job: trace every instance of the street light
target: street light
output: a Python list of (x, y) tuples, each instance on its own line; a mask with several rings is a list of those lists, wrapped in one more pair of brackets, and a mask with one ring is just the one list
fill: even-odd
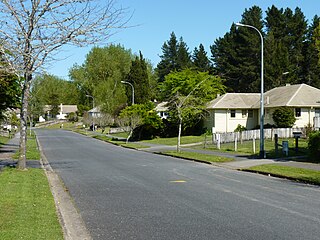
[(132, 88), (132, 105), (134, 105), (134, 86), (129, 82), (125, 81), (121, 81), (121, 83), (130, 85)]
[(261, 33), (257, 28), (253, 26), (240, 23), (236, 23), (236, 26), (245, 27), (251, 28), (257, 31), (261, 39), (261, 86), (260, 105), (260, 154), (259, 152), (260, 158), (265, 158), (264, 143), (264, 66), (263, 41), (263, 37)]
[(95, 108), (94, 97), (92, 96), (87, 94), (86, 97), (92, 98), (92, 103), (93, 107), (92, 111), (93, 109), (92, 116), (92, 121), (93, 127), (93, 131), (95, 131), (94, 115), (94, 106)]

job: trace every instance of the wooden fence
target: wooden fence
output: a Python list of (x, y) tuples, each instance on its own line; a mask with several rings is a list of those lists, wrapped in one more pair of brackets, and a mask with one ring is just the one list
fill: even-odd
[[(256, 129), (258, 130), (250, 130), (239, 132), (217, 133), (213, 134), (212, 137), (212, 143), (216, 143), (218, 138), (220, 138), (220, 143), (223, 143), (234, 142), (236, 138), (239, 141), (245, 141), (255, 139), (260, 139), (260, 129)], [(279, 138), (292, 138), (293, 136), (293, 132), (302, 132), (303, 136), (305, 135), (305, 129), (303, 128), (277, 128), (273, 129), (264, 129), (264, 138), (267, 139), (273, 139), (275, 134), (277, 134)]]

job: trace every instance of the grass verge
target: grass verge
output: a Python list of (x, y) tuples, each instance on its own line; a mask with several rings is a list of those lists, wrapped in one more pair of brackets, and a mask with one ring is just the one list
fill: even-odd
[[(37, 143), (35, 134), (36, 133), (32, 132), (31, 137), (28, 132), (28, 136), (27, 145), (26, 155), (26, 159), (29, 160), (40, 160), (40, 152), (39, 152)], [(18, 151), (13, 155), (13, 159), (18, 159), (19, 157), (19, 151)]]
[(10, 138), (5, 136), (0, 136), (0, 147), (5, 144), (10, 140)]
[(218, 156), (205, 154), (193, 152), (181, 152), (179, 153), (175, 151), (165, 151), (167, 152), (162, 152), (162, 154), (171, 156), (183, 158), (191, 160), (193, 160), (210, 163), (215, 162), (229, 162), (234, 160), (231, 158)]
[(265, 174), (269, 174), (276, 177), (289, 178), (287, 179), (309, 183), (319, 185), (320, 185), (320, 171), (313, 170), (309, 169), (305, 169), (287, 166), (283, 166), (274, 164), (264, 164), (266, 165), (261, 165), (252, 167), (247, 169), (243, 169), (241, 170), (247, 171)]
[(133, 143), (126, 143), (122, 141), (120, 141), (114, 140), (104, 135), (96, 135), (92, 137), (106, 142), (107, 142), (120, 146), (122, 146), (128, 148), (134, 149), (149, 148), (149, 146), (141, 145), (143, 144)]
[[(145, 140), (141, 142), (156, 144), (165, 145), (177, 145), (177, 137), (172, 137), (174, 138), (157, 138), (150, 140)], [(182, 136), (181, 139), (181, 144), (187, 144), (203, 142), (204, 140), (204, 136)]]
[[(255, 155), (259, 155), (259, 150), (260, 140), (255, 140), (255, 148), (256, 154), (253, 153), (253, 141), (243, 141), (242, 143), (238, 142), (237, 147), (237, 152), (235, 149), (234, 142), (230, 143), (225, 143), (221, 144), (221, 148), (219, 150), (215, 144), (209, 143), (207, 144), (205, 149), (208, 150), (217, 151), (232, 152), (240, 154)], [(295, 140), (292, 138), (288, 139), (279, 139), (279, 144), (281, 144), (284, 140), (288, 141), (289, 147), (289, 152), (288, 157), (296, 156), (300, 156), (307, 155), (308, 151), (307, 148), (307, 144), (308, 144), (306, 139), (299, 139), (299, 151), (297, 154), (295, 151)], [(273, 158), (286, 157), (284, 153), (282, 153), (282, 148), (283, 147), (279, 146), (278, 154), (276, 154), (275, 149), (275, 142), (270, 139), (265, 139), (264, 144), (265, 151), (267, 152), (267, 158)], [(198, 149), (204, 149), (203, 145), (199, 146), (192, 147)]]
[(52, 239), (56, 240), (63, 239), (63, 233), (56, 214), (54, 201), (44, 172), (42, 169), (30, 169), (27, 171), (21, 171), (11, 168), (5, 168), (0, 174), (0, 204), (1, 208), (0, 215), (0, 235), (2, 240), (21, 239)]

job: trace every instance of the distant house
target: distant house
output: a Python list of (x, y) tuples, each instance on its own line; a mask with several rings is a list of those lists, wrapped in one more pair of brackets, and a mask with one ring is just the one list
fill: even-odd
[[(50, 112), (52, 108), (52, 106), (50, 105), (45, 105), (44, 110), (44, 112), (48, 115), (46, 116), (50, 116), (59, 120), (62, 120), (67, 119), (68, 114), (72, 113), (76, 113), (78, 111), (77, 106), (78, 105), (66, 105), (60, 104), (59, 109), (59, 114), (55, 116), (52, 116), (52, 114)], [(39, 117), (39, 122), (41, 122), (45, 121), (45, 118), (42, 116)]]
[(154, 110), (156, 111), (158, 116), (162, 119), (167, 119), (168, 115), (168, 105), (167, 107), (168, 102), (161, 102), (157, 104)]
[[(215, 132), (233, 132), (239, 124), (251, 130), (260, 124), (260, 93), (227, 93), (218, 97), (207, 104), (207, 108), (210, 113), (210, 117), (206, 120), (205, 125), (208, 129), (214, 128)], [(284, 106), (292, 108), (294, 112), (296, 119), (295, 125), (293, 127), (303, 128), (309, 124), (315, 128), (319, 128), (320, 110), (320, 90), (305, 84), (298, 84), (296, 85), (288, 85), (272, 89), (264, 94), (264, 124), (275, 124), (271, 116), (276, 108)]]
[(96, 107), (95, 107), (92, 109), (88, 111), (89, 116), (94, 117), (92, 118), (97, 118), (101, 116), (101, 110), (99, 106), (98, 106)]

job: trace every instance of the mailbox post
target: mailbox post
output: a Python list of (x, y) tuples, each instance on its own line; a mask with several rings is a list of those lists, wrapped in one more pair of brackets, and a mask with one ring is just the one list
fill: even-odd
[(293, 133), (295, 140), (295, 152), (298, 153), (298, 139), (302, 136), (302, 132), (293, 132)]

